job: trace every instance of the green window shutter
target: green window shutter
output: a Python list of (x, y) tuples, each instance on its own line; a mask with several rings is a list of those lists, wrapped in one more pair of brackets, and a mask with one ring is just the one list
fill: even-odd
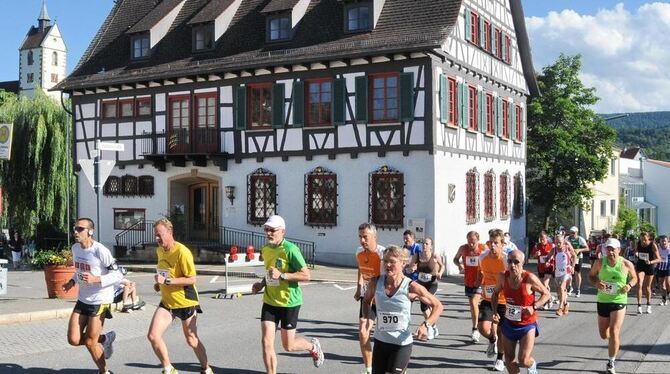
[(448, 123), (448, 105), (449, 101), (448, 94), (448, 81), (446, 75), (440, 73), (439, 80), (439, 92), (440, 114), (440, 123)]
[(502, 128), (502, 114), (503, 116), (502, 103), (500, 96), (496, 96), (495, 100), (496, 104), (496, 135), (501, 137), (503, 133)]
[(272, 128), (284, 128), (285, 112), (285, 87), (283, 83), (273, 84), (272, 93)]
[(484, 20), (484, 16), (483, 18), (480, 14), (479, 21), (479, 43), (480, 47), (484, 47), (485, 45), (485, 39)]
[(410, 72), (406, 73), (400, 73), (400, 120), (406, 122), (414, 120), (414, 72)]
[(516, 105), (512, 103), (510, 103), (510, 111), (511, 115), (510, 128), (510, 135), (513, 140), (517, 140), (516, 115)]
[(346, 79), (335, 79), (333, 82), (333, 121), (335, 125), (344, 125), (346, 117), (345, 114), (346, 102), (347, 98), (346, 93)]
[(484, 91), (479, 89), (478, 94), (477, 106), (478, 116), (478, 127), (480, 132), (484, 133), (486, 132), (485, 115), (485, 98)]
[(305, 114), (304, 105), (304, 89), (305, 85), (304, 81), (295, 81), (293, 84), (292, 94), (293, 98), (292, 108), (293, 122), (293, 127), (302, 127), (304, 124), (304, 112)]
[(355, 111), (357, 123), (366, 123), (368, 120), (368, 80), (367, 76), (360, 76), (355, 78), (355, 97), (356, 111)]
[(492, 25), (490, 29), (491, 36), (490, 34), (491, 42), (491, 51), (493, 56), (495, 56), (496, 55), (497, 47), (495, 40), (495, 26), (494, 28), (493, 25)]
[(239, 130), (245, 130), (247, 125), (246, 123), (247, 115), (247, 86), (238, 86), (236, 94), (237, 94), (236, 101), (236, 115), (235, 128)]
[(463, 96), (463, 103), (462, 107), (463, 119), (463, 123), (462, 127), (467, 129), (468, 128), (469, 128), (469, 94), (469, 87), (465, 82), (462, 86)]
[(463, 126), (463, 100), (462, 83), (458, 82), (457, 81), (456, 85), (457, 103), (457, 122), (462, 128)]
[(465, 33), (465, 38), (467, 41), (471, 41), (471, 14), (469, 9), (465, 7), (464, 16)]

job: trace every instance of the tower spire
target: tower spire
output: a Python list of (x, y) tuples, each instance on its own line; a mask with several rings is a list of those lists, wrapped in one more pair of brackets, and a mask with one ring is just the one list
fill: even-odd
[(45, 0), (42, 1), (42, 6), (40, 14), (38, 18), (39, 26), (40, 31), (43, 31), (49, 26), (50, 22), (50, 18), (48, 14), (47, 8)]

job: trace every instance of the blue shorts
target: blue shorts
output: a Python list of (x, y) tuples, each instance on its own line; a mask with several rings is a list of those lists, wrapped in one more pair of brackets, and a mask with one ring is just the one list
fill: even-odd
[(470, 298), (476, 295), (477, 294), (481, 295), (482, 293), (482, 288), (480, 287), (469, 287), (465, 286), (465, 295)]
[(501, 327), (502, 325), (502, 334), (510, 340), (517, 342), (521, 340), (529, 332), (534, 329), (535, 331), (535, 337), (539, 337), (539, 328), (536, 322), (526, 325), (516, 325), (504, 318)]

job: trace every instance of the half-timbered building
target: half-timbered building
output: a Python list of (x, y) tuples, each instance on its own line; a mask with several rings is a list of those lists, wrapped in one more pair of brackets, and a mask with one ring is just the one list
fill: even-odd
[[(287, 236), (315, 242), (318, 261), (353, 265), (359, 223), (370, 221), (378, 226), (380, 244), (400, 243), (405, 227), (419, 228), (419, 236), (430, 235), (450, 258), (469, 230), (478, 230), (484, 238), (491, 227), (510, 231), (520, 247), (525, 241), (525, 211), (524, 207), (526, 99), (537, 90), (520, 0), (209, 0), (119, 0), (106, 19), (73, 73), (58, 87), (72, 94), (75, 159), (91, 159), (97, 141), (124, 144), (124, 152), (104, 152), (102, 157), (117, 162), (101, 193), (100, 213), (101, 241), (113, 245), (117, 236), (143, 227), (141, 223), (164, 215), (183, 220), (186, 240), (219, 242), (224, 228), (259, 232), (267, 216), (277, 213), (287, 218)], [(79, 215), (96, 216), (95, 195), (84, 178), (79, 178)]]

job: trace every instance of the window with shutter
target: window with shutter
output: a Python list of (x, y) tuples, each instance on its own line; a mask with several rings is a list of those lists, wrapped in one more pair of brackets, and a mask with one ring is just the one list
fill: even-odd
[(305, 224), (312, 226), (333, 226), (337, 225), (337, 175), (322, 167), (317, 167), (305, 176)]
[(496, 216), (495, 201), (496, 203), (495, 194), (496, 190), (495, 177), (495, 172), (491, 169), (485, 173), (484, 180), (484, 221), (489, 222), (495, 220)]
[(486, 114), (486, 135), (495, 135), (494, 112), (494, 104), (493, 97), (492, 93), (486, 93), (486, 106), (485, 110)]
[(467, 129), (473, 131), (478, 131), (478, 115), (477, 110), (478, 106), (477, 101), (477, 91), (476, 87), (470, 86), (467, 87), (468, 93), (468, 112), (469, 120)]
[(371, 74), (369, 77), (369, 93), (372, 118), (370, 123), (380, 123), (397, 122), (399, 119), (399, 73), (381, 73), (379, 74)]
[[(338, 78), (333, 81), (333, 121), (335, 125), (344, 125), (346, 121), (346, 106), (347, 102), (346, 81), (344, 78)], [(367, 93), (367, 87), (363, 90)]]
[(328, 78), (309, 80), (306, 82), (307, 88), (307, 126), (327, 126), (332, 125), (332, 105), (333, 89), (332, 81), (329, 77)]
[(500, 179), (500, 216), (501, 220), (505, 220), (509, 219), (510, 211), (510, 201), (511, 188), (510, 177), (509, 173), (506, 171), (501, 174)]
[(449, 105), (448, 92), (448, 78), (443, 74), (439, 74), (439, 102), (440, 108), (439, 117), (441, 123), (447, 123), (448, 121), (449, 110), (448, 105)]
[(449, 111), (449, 115), (448, 124), (454, 126), (458, 125), (457, 115), (458, 117), (458, 104), (457, 85), (457, 81), (453, 78), (448, 78), (448, 85)]
[(285, 87), (284, 83), (275, 83), (272, 87), (272, 128), (283, 128), (285, 123)]
[(479, 221), (479, 174), (476, 168), (473, 168), (466, 173), (466, 224), (473, 224)]
[(355, 111), (356, 119), (357, 123), (363, 123), (368, 122), (368, 76), (360, 76), (355, 78), (355, 103), (356, 107)]
[(247, 191), (247, 223), (255, 225), (262, 225), (272, 215), (277, 214), (277, 194), (276, 175), (263, 168), (260, 168), (248, 176)]
[(247, 109), (249, 121), (248, 129), (257, 129), (270, 128), (272, 125), (272, 111), (273, 107), (272, 102), (272, 83), (264, 83), (262, 84), (252, 84), (248, 85), (248, 107)]

